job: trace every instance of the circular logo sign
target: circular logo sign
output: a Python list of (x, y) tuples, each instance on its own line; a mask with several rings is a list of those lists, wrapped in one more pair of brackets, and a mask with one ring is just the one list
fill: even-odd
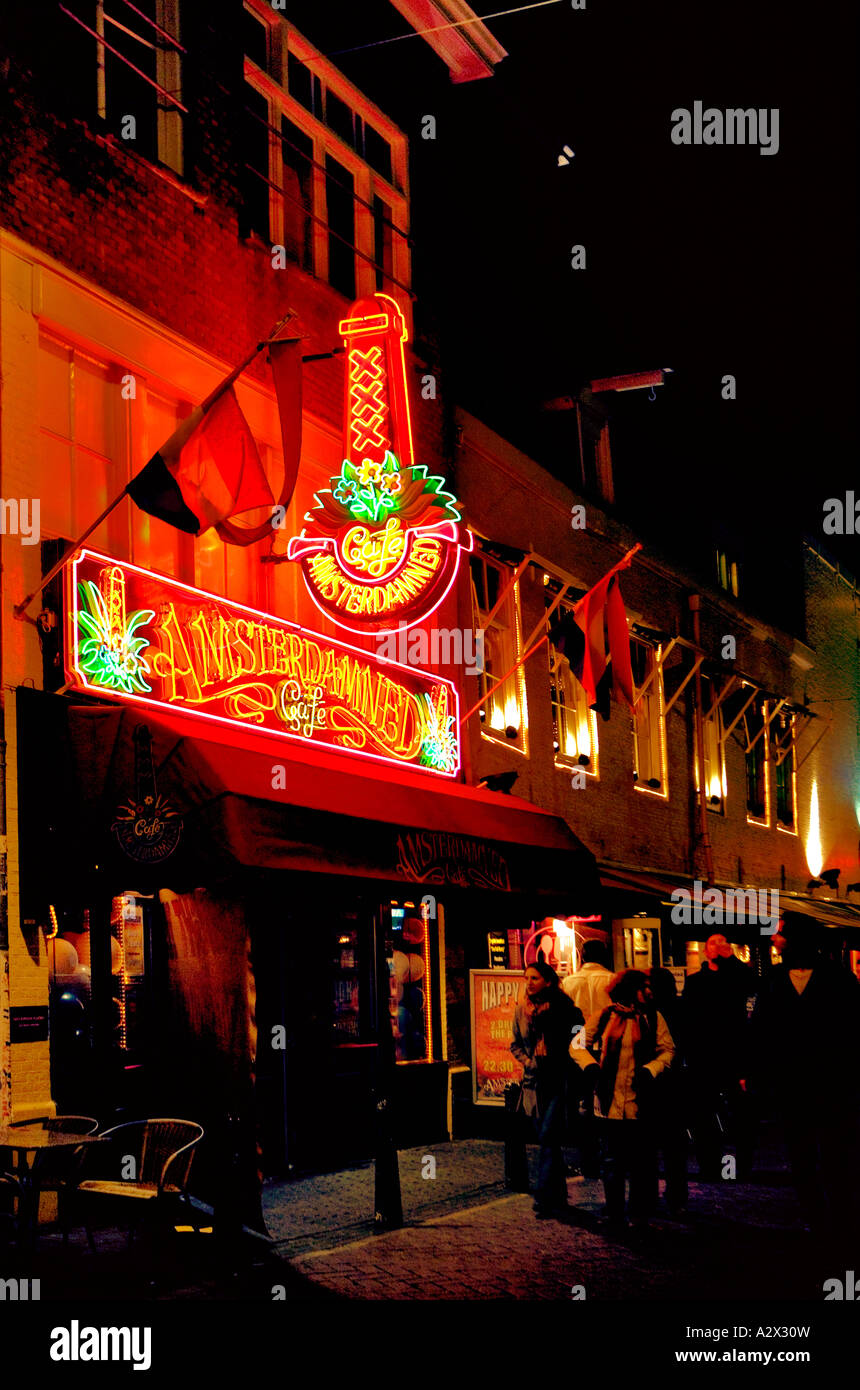
[(407, 338), (404, 318), (395, 301), (382, 293), (357, 302), (339, 328), (346, 344), (345, 456), (340, 473), (331, 478), (331, 487), (315, 495), (315, 507), (305, 515), (306, 528), (289, 542), (288, 558), (299, 561), (310, 595), (326, 615), (353, 632), (379, 632), (412, 624), (427, 616), (444, 598), (455, 579), (461, 549), (471, 550), (472, 535), (462, 527), (457, 499), (444, 488), (445, 480), (413, 461), (403, 346)]

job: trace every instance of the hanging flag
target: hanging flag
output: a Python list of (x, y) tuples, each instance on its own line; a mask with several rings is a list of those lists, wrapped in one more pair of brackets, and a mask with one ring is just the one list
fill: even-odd
[(253, 437), (231, 386), (208, 405), (197, 406), (127, 487), (128, 494), (142, 510), (183, 531), (196, 536), (230, 517), (260, 506), (271, 506), (274, 501)]
[(629, 636), (618, 576), (620, 570), (629, 567), (634, 555), (642, 546), (637, 545), (577, 602), (572, 612), (553, 624), (550, 635), (554, 645), (567, 659), (573, 673), (585, 690), (591, 707), (596, 707), (605, 720), (609, 716), (609, 699), (612, 694), (621, 698), (632, 708), (634, 701)]
[(217, 534), (227, 543), (243, 546), (254, 544), (267, 537), (271, 538), (279, 533), (272, 526), (281, 525), (294, 492), (299, 469), (302, 443), (302, 386), (303, 366), (301, 348), (304, 338), (290, 337), (269, 342), (269, 357), (275, 389), (281, 429), (284, 475), (276, 509), (281, 511), (281, 520), (269, 516), (257, 526), (238, 525), (226, 520), (217, 524)]

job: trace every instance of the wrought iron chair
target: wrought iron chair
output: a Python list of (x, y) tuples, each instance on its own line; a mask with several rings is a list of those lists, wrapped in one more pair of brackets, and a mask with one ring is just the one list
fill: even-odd
[[(36, 1179), (40, 1192), (52, 1191), (57, 1192), (58, 1219), (63, 1231), (64, 1242), (69, 1241), (68, 1210), (69, 1192), (74, 1188), (86, 1146), (57, 1150), (48, 1149), (39, 1152), (36, 1164)], [(98, 1121), (92, 1117), (80, 1115), (64, 1115), (47, 1118), (40, 1122), (49, 1133), (86, 1137), (95, 1134), (98, 1128)]]
[[(104, 1162), (106, 1149), (112, 1173), (109, 1177), (84, 1177), (83, 1173), (90, 1166), (91, 1154), (85, 1153), (74, 1189), (89, 1205), (94, 1198), (128, 1203), (131, 1215), (127, 1239), (131, 1245), (139, 1221), (145, 1211), (154, 1210), (157, 1217), (174, 1207), (184, 1208), (189, 1218), (193, 1218), (193, 1209), (186, 1190), (196, 1147), (205, 1134), (203, 1128), (194, 1122), (175, 1119), (150, 1119), (125, 1123), (104, 1131), (103, 1136), (110, 1144), (93, 1146), (92, 1162)], [(84, 1223), (91, 1250), (96, 1248), (90, 1224), (85, 1219)]]

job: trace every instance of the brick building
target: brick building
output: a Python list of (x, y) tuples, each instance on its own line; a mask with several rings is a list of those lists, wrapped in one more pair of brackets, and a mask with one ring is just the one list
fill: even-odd
[[(0, 157), (5, 191), (0, 223), (0, 358), (3, 367), (1, 497), (16, 500), (17, 529), (3, 525), (2, 688), (5, 698), (8, 931), (0, 977), (1, 1120), (92, 1107), (103, 1118), (164, 1104), (173, 1073), (211, 1074), (241, 1113), (255, 1081), (267, 1171), (313, 1166), (371, 1150), (366, 1121), (383, 958), (388, 953), (407, 1143), (452, 1129), (451, 1069), (471, 1063), (469, 972), (504, 963), (516, 969), (536, 932), (597, 914), (590, 850), (602, 863), (604, 925), (613, 920), (619, 960), (656, 949), (645, 928), (662, 922), (662, 956), (682, 966), (697, 932), (669, 930), (666, 893), (695, 879), (806, 894), (813, 870), (805, 850), (813, 779), (818, 789), (824, 870), (841, 867), (840, 898), (857, 875), (857, 591), (814, 550), (806, 551), (810, 611), (793, 635), (744, 610), (723, 557), (724, 587), (705, 588), (648, 545), (621, 582), (634, 637), (634, 678), (648, 690), (635, 720), (615, 706), (608, 724), (596, 719), (563, 663), (551, 674), (544, 645), (495, 694), (487, 688), (542, 634), (548, 601), (574, 601), (638, 539), (612, 509), (609, 448), (601, 452), (593, 496), (582, 497), (446, 399), (432, 306), (412, 289), (422, 244), (411, 223), (410, 146), (420, 138), (425, 83), (487, 79), (505, 52), (461, 0), (392, 0), (399, 17), (425, 36), (408, 47), (417, 80), (409, 124), (391, 119), (377, 68), (360, 87), (324, 54), (353, 40), (330, 35), (313, 4), (281, 10), (260, 0), (212, 5), (146, 0), (127, 14), (109, 0), (69, 0), (49, 47), (42, 43), (41, 14), (26, 8), (7, 21)], [(69, 650), (59, 581), (19, 619), (13, 609), (235, 364), (291, 310), (304, 355), (302, 466), (283, 532), (248, 546), (226, 545), (212, 529), (196, 539), (121, 502), (87, 544), (133, 573), (150, 572), (337, 641), (339, 628), (312, 604), (296, 563), (270, 563), (343, 463), (344, 363), (339, 326), (354, 301), (385, 293), (404, 315), (416, 458), (456, 490), (477, 545), (431, 625), (449, 638), (420, 663), (455, 689), (464, 723), (460, 777), (428, 793), (428, 773), (361, 768), (346, 751), (311, 757), (234, 733), (220, 749), (188, 720), (149, 717), (151, 764), (134, 736), (141, 717), (126, 705), (67, 688)], [(111, 819), (136, 782), (157, 773), (159, 790), (182, 812), (184, 841), (164, 874), (119, 859)], [(243, 372), (235, 390), (276, 496), (284, 468), (278, 410), (265, 352)], [(711, 867), (697, 817), (692, 669), (700, 656), (705, 707), (721, 700), (703, 735)], [(485, 629), (487, 671), (471, 675), (461, 652)], [(514, 796), (480, 782), (513, 770)], [(389, 4), (362, 5), (363, 22), (381, 24)], [(376, 639), (347, 634), (352, 649), (373, 656)], [(700, 636), (694, 634), (689, 594), (702, 595)], [(740, 932), (737, 947), (762, 953), (761, 943)], [(168, 995), (176, 1005), (169, 1030), (160, 1007)], [(586, 506), (586, 529), (572, 528), (576, 505)], [(736, 638), (736, 654), (721, 656), (724, 635)], [(219, 1121), (211, 1098), (200, 1117)], [(831, 732), (815, 743), (830, 708)]]
[[(284, 544), (343, 461), (345, 383), (341, 323), (377, 292), (411, 341), (405, 365), (417, 459), (430, 476), (449, 471), (451, 406), (442, 393), (429, 315), (412, 292), (408, 134), (280, 12), (259, 0), (214, 6), (144, 3), (131, 18), (102, 0), (61, 9), (55, 43), (44, 45), (36, 15), (20, 12), (7, 24), (2, 159), (7, 194), (0, 232), (3, 378), (2, 491), (4, 499), (2, 632), (9, 899), (3, 944), (2, 1116), (18, 1122), (60, 1109), (93, 1110), (100, 1118), (194, 1105), (200, 1075), (208, 1075), (209, 1100), (198, 1105), (207, 1126), (247, 1107), (256, 1074), (266, 1166), (308, 1166), (367, 1149), (378, 1009), (391, 1007), (398, 1062), (426, 1064), (398, 1070), (404, 1122), (441, 1135), (450, 1127), (445, 943), (483, 919), (469, 893), (511, 893), (519, 921), (540, 917), (530, 898), (556, 889), (556, 910), (570, 910), (569, 865), (591, 893), (593, 860), (561, 821), (494, 793), (450, 784), (460, 760), (439, 764), (448, 785), (359, 763), (360, 735), (342, 737), (343, 752), (306, 761), (294, 746), (217, 742), (208, 730), (96, 697), (78, 674), (80, 625), (71, 568), (22, 613), (18, 605), (199, 403), (288, 312), (303, 356), (302, 468), (283, 528), (272, 528), (263, 509), (264, 541), (226, 545), (212, 528), (197, 539), (121, 501), (86, 542), (125, 620), (125, 593), (155, 575), (215, 613), (241, 611), (332, 642), (340, 625), (318, 610)], [(486, 79), (505, 53), (466, 5), (429, 7), (398, 0), (398, 16), (427, 34), (406, 59), (441, 82)], [(183, 826), (167, 872), (119, 853), (118, 805), (144, 788)], [(235, 390), (275, 497), (284, 471), (279, 415), (265, 352), (240, 377)], [(424, 695), (400, 691), (401, 705), (452, 726), (463, 669), (431, 648)], [(375, 638), (346, 632), (356, 689), (383, 688)], [(255, 822), (251, 804), (267, 819), (291, 807), (292, 827)], [(460, 595), (453, 590), (434, 621), (452, 625)], [(322, 1124), (309, 1119), (327, 1088), (336, 1099)], [(417, 901), (428, 883), (452, 888), (448, 895)], [(373, 3), (363, 18), (381, 24), (388, 4)], [(170, 612), (164, 587), (146, 612)], [(164, 1001), (176, 995), (176, 1035)], [(246, 931), (244, 903), (260, 920)], [(276, 641), (261, 621), (257, 640)], [(183, 1070), (185, 1093), (169, 1088)]]
[[(645, 693), (634, 714), (614, 703), (607, 723), (598, 717), (550, 641), (490, 695), (480, 726), (471, 725), (474, 777), (516, 773), (515, 792), (569, 820), (598, 858), (607, 898), (604, 913), (615, 921), (615, 964), (657, 961), (657, 946), (646, 934), (662, 925), (662, 958), (678, 967), (697, 968), (708, 925), (672, 923), (671, 891), (699, 882), (732, 889), (778, 890), (781, 903), (846, 929), (831, 940), (856, 952), (858, 853), (858, 615), (856, 583), (809, 541), (795, 552), (786, 544), (786, 566), (802, 566), (804, 603), (791, 633), (768, 620), (768, 594), (747, 596), (724, 552), (712, 551), (713, 584), (683, 569), (665, 546), (653, 545), (614, 504), (607, 423), (602, 430), (602, 471), (592, 470), (590, 489), (574, 491), (466, 413), (459, 412), (458, 484), (481, 549), (473, 561), (475, 622), (484, 623), (499, 594), (507, 594), (484, 635), (489, 671), (501, 676), (544, 634), (543, 615), (559, 597), (562, 611), (596, 583), (638, 540), (645, 546), (620, 578), (631, 637), (634, 686)], [(765, 969), (771, 958), (769, 938), (741, 915), (731, 937), (744, 958)], [(699, 806), (695, 692), (697, 663), (702, 692), (707, 848)], [(560, 960), (569, 961), (572, 935), (561, 925)], [(629, 934), (643, 916), (635, 951)]]

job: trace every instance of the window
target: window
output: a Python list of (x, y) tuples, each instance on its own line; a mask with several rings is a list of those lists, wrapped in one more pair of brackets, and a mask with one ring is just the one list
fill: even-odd
[(331, 156), (326, 155), (326, 202), (328, 213), (328, 248), (329, 282), (349, 299), (355, 298), (356, 286), (354, 243), (355, 239), (355, 221), (354, 182), (348, 170)]
[(264, 71), (268, 72), (270, 68), (269, 27), (262, 18), (246, 7), (243, 11), (243, 39), (244, 53), (253, 62)]
[[(709, 714), (715, 695), (714, 688), (709, 678), (702, 676), (702, 704), (705, 717), (703, 731), (706, 803), (709, 810), (718, 813), (724, 813), (727, 789), (724, 753), (724, 738), (721, 708)], [(697, 749), (694, 756), (695, 784), (698, 792), (700, 789)]]
[(633, 715), (634, 761), (633, 779), (637, 790), (652, 792), (667, 797), (668, 783), (665, 761), (665, 734), (663, 708), (662, 672), (659, 662), (659, 649), (635, 637), (630, 637), (631, 660), (634, 683), (637, 690), (648, 684), (636, 705)]
[(374, 224), (374, 258), (376, 265), (376, 290), (383, 290), (386, 282), (392, 280), (394, 263), (393, 248), (393, 234), (392, 209), (379, 197), (375, 195), (373, 208)]
[[(38, 355), (39, 457), (33, 480), (33, 495), (40, 497), (40, 528), (44, 535), (79, 537), (122, 490), (127, 480), (126, 461), (128, 454), (129, 403), (122, 400), (115, 375), (110, 365), (48, 334), (40, 333)], [(88, 540), (88, 545), (126, 559), (128, 552), (127, 517), (119, 506)]]
[(769, 808), (769, 789), (767, 747), (767, 731), (765, 725), (767, 701), (758, 694), (743, 716), (746, 739), (745, 753), (747, 792), (747, 820), (752, 823), (768, 825), (770, 821)]
[[(549, 647), (549, 664), (555, 762), (557, 766), (582, 768), (588, 775), (598, 776), (598, 742), (596, 713), (588, 707), (587, 695), (580, 683), (572, 674), (568, 660), (550, 642)], [(551, 606), (553, 595), (552, 585), (545, 586), (546, 606)], [(573, 611), (569, 605), (561, 604), (562, 610)]]
[[(193, 582), (193, 537), (135, 507), (132, 511), (132, 557), (134, 562), (148, 569), (187, 582)], [(142, 406), (139, 438), (135, 441), (132, 472), (137, 472), (170, 438), (183, 417), (178, 401), (147, 387), (138, 395)]]
[(81, 76), (80, 93), (84, 109), (95, 113), (128, 150), (165, 164), (180, 176), (183, 172), (183, 141), (182, 62), (184, 51), (180, 43), (179, 0), (137, 0), (134, 6), (119, 0), (67, 0), (65, 18), (76, 29), (75, 46), (86, 66)]
[(717, 560), (717, 578), (719, 586), (727, 592), (737, 598), (739, 591), (738, 568), (737, 563), (729, 558), (725, 551), (717, 550), (716, 554)]
[[(284, 115), (281, 122), (282, 138), (284, 208), (284, 244), (287, 255), (304, 269), (312, 269), (313, 257), (312, 230), (313, 182), (313, 141)], [(268, 204), (268, 194), (266, 190), (266, 204)]]
[(774, 767), (774, 775), (777, 829), (796, 833), (795, 715), (781, 712), (772, 722), (769, 730), (771, 742), (770, 758)]
[[(478, 554), (470, 559), (473, 602), (474, 628), (484, 630), (484, 670), (479, 677), (481, 695), (486, 697), (488, 691), (492, 691), (481, 710), (482, 736), (497, 740), (523, 753), (527, 753), (526, 732), (527, 719), (524, 675), (522, 665), (511, 671), (522, 655), (518, 584), (511, 585), (501, 602), (500, 598), (511, 581), (512, 573), (510, 568)], [(510, 675), (494, 691), (492, 686), (510, 671)], [(490, 617), (498, 603), (498, 610)]]
[(244, 139), (246, 229), (275, 246), (282, 245), (289, 258), (350, 298), (379, 291), (410, 293), (410, 254), (408, 238), (407, 143), (401, 132), (263, 0), (246, 0), (245, 78), (246, 100)]

